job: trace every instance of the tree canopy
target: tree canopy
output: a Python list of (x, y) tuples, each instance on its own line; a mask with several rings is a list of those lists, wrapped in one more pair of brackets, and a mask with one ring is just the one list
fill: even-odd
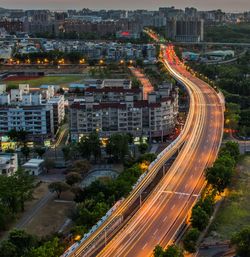
[(154, 250), (154, 257), (184, 257), (182, 249), (175, 245), (172, 245), (168, 246), (166, 250), (164, 250), (161, 246), (157, 245)]
[(237, 254), (241, 257), (249, 257), (250, 255), (250, 226), (244, 228), (239, 232), (234, 234), (230, 242), (236, 246), (236, 250)]

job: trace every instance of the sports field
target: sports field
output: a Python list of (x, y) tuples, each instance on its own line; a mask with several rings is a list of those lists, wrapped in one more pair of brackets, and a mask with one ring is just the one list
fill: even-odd
[(66, 87), (71, 83), (80, 83), (84, 79), (84, 75), (67, 75), (63, 76), (53, 75), (54, 76), (50, 76), (30, 77), (10, 77), (5, 80), (4, 79), (1, 83), (7, 84), (7, 86), (12, 88), (16, 86), (18, 87), (18, 84), (29, 84), (31, 88), (32, 87), (39, 87), (39, 86), (44, 84), (49, 85), (47, 84), (59, 85), (62, 87)]

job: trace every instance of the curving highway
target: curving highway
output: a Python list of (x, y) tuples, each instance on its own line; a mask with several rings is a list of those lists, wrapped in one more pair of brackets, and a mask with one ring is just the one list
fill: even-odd
[[(175, 55), (172, 44), (166, 47), (161, 45), (162, 61), (167, 69), (173, 77), (185, 86), (190, 96), (190, 108), (186, 123), (181, 134), (171, 148), (165, 150), (160, 154), (155, 162), (151, 164), (148, 172), (131, 193), (103, 224), (86, 239), (64, 256), (96, 256), (95, 251), (100, 245), (107, 244), (97, 256), (118, 257), (151, 256), (154, 248), (158, 243), (164, 247), (171, 243), (174, 239), (180, 228), (198, 197), (204, 185), (204, 169), (212, 164), (216, 158), (221, 142), (223, 130), (224, 118), (224, 106), (223, 101), (215, 91), (207, 84), (189, 73)], [(147, 186), (158, 171), (164, 166), (166, 162), (180, 147), (184, 142), (184, 144), (178, 156), (163, 179), (161, 181), (142, 206), (129, 221), (116, 235), (109, 243), (107, 240), (107, 232), (112, 226), (116, 227), (121, 223), (123, 214), (131, 203), (139, 196), (143, 189)]]
[(119, 232), (113, 240), (109, 243), (106, 246), (98, 256), (107, 257), (116, 257), (135, 256), (142, 257), (151, 256), (156, 245), (161, 244), (164, 248), (173, 241), (179, 229), (185, 220), (192, 207), (195, 203), (204, 185), (204, 169), (212, 165), (216, 158), (221, 142), (223, 130), (224, 118), (223, 114), (224, 110), (223, 102), (215, 91), (207, 84), (189, 73), (175, 55), (172, 45), (166, 47), (162, 46), (163, 58), (163, 62), (165, 66), (175, 79), (186, 86), (190, 96), (190, 111), (185, 130), (185, 143), (179, 155), (162, 181), (143, 205), (132, 218), (124, 229)]

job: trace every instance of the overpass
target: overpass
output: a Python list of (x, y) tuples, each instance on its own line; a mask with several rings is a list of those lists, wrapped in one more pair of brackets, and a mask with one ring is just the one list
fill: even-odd
[[(160, 244), (164, 247), (173, 242), (177, 233), (186, 219), (187, 215), (197, 200), (204, 185), (204, 178), (203, 173), (205, 168), (211, 166), (215, 160), (220, 146), (223, 132), (224, 116), (224, 104), (223, 100), (217, 92), (204, 82), (189, 73), (175, 55), (172, 45), (167, 47), (161, 45), (162, 61), (172, 76), (186, 87), (190, 97), (190, 107), (186, 123), (182, 132), (175, 142), (169, 147), (159, 154), (157, 158), (150, 166), (147, 172), (141, 177), (131, 193), (118, 207), (112, 210), (112, 214), (90, 234), (85, 236), (80, 242), (76, 244), (63, 255), (66, 256), (96, 256), (100, 248), (104, 248), (97, 256), (117, 257), (130, 256), (151, 256), (155, 245)], [(123, 221), (123, 214), (128, 206), (132, 204), (136, 198), (141, 197), (141, 193), (159, 170), (163, 168), (167, 161), (183, 144), (178, 156), (164, 177), (141, 207), (128, 221), (125, 225), (120, 228), (119, 226)], [(119, 229), (118, 233), (111, 234), (117, 227)]]
[(246, 47), (246, 48), (250, 47), (250, 43), (245, 43), (229, 42), (172, 42), (172, 44), (177, 45), (198, 45), (205, 46), (209, 45), (214, 46), (229, 46), (242, 47)]
[(172, 45), (166, 48), (162, 45), (163, 59), (163, 63), (173, 77), (181, 83), (186, 86), (190, 96), (190, 107), (189, 114), (186, 125), (185, 143), (180, 153), (166, 175), (154, 191), (128, 223), (126, 227), (117, 234), (105, 247), (98, 256), (105, 257), (113, 257), (134, 256), (143, 257), (152, 256), (154, 247), (159, 244), (165, 247), (173, 242), (192, 207), (197, 200), (204, 185), (204, 177), (203, 173), (206, 167), (210, 167), (215, 160), (222, 140), (224, 119), (223, 114), (224, 109), (223, 100), (217, 92), (204, 82), (187, 72), (185, 68), (175, 56)]

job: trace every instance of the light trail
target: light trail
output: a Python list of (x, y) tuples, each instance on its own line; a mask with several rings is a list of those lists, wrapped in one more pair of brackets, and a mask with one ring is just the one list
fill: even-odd
[[(206, 167), (211, 166), (216, 158), (221, 142), (223, 130), (224, 118), (223, 114), (224, 106), (219, 96), (209, 85), (188, 73), (176, 56), (174, 52), (173, 48), (170, 44), (169, 47), (161, 46), (163, 58), (163, 63), (172, 76), (186, 87), (190, 97), (190, 106), (188, 116), (183, 130), (174, 146), (168, 151), (164, 151), (158, 156), (157, 161), (152, 164), (148, 173), (144, 178), (111, 216), (102, 225), (69, 256), (93, 256), (93, 252), (104, 242), (103, 234), (116, 218), (123, 214), (131, 203), (139, 196), (141, 191), (147, 186), (158, 171), (183, 143), (184, 144), (179, 154), (167, 173), (139, 210), (97, 256), (115, 257), (136, 256), (140, 257), (151, 256), (155, 245), (160, 244), (165, 247), (172, 242), (176, 234), (186, 218), (202, 189), (204, 184), (204, 179), (203, 172)], [(182, 192), (181, 198), (179, 194), (166, 194), (165, 191)]]

